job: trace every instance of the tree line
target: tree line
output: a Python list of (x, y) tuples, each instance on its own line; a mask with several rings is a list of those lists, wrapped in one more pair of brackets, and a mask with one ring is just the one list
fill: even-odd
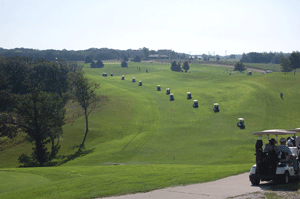
[(262, 53), (255, 52), (251, 52), (246, 54), (244, 52), (240, 60), (241, 62), (246, 63), (268, 63), (279, 64), (281, 58), (289, 56), (289, 54), (285, 54), (281, 52), (280, 53), (274, 52), (275, 53), (271, 52), (267, 53), (266, 52)]
[(87, 56), (91, 60), (86, 63), (91, 63), (92, 60), (99, 60), (124, 59), (125, 57), (130, 58), (135, 58), (138, 56), (144, 59), (148, 59), (149, 55), (155, 54), (162, 55), (166, 55), (173, 59), (185, 58), (187, 56), (183, 53), (178, 53), (174, 51), (170, 50), (151, 50), (148, 48), (144, 47), (136, 50), (131, 49), (123, 50), (119, 50), (104, 48), (91, 48), (84, 50), (76, 50), (78, 51), (62, 49), (64, 50), (56, 50), (52, 49), (44, 50), (32, 49), (24, 48), (6, 49), (0, 48), (0, 56), (7, 57), (17, 56), (32, 57), (34, 60), (38, 58), (43, 58), (49, 61), (54, 61), (57, 59), (63, 59), (67, 61), (86, 61)]
[(294, 76), (296, 71), (299, 67), (300, 69), (300, 52), (296, 51), (297, 52), (293, 52), (289, 57), (282, 57), (280, 60), (281, 67), (281, 71), (286, 73), (287, 72), (295, 71), (294, 72)]
[[(56, 59), (56, 61), (49, 61), (44, 58), (36, 58), (34, 61), (32, 57), (16, 56), (10, 57), (0, 57), (0, 137), (6, 136), (13, 139), (20, 131), (26, 133), (26, 140), (33, 144), (33, 151), (31, 155), (23, 154), (19, 157), (19, 163), (23, 166), (43, 166), (50, 165), (52, 160), (55, 158), (60, 148), (59, 139), (63, 132), (62, 128), (65, 120), (65, 105), (70, 100), (78, 102), (84, 111), (86, 119), (86, 131), (83, 141), (79, 146), (78, 152), (82, 151), (88, 130), (88, 115), (94, 108), (96, 103), (99, 99), (95, 92), (99, 85), (88, 81), (87, 79), (83, 77), (82, 67), (75, 62), (67, 62), (61, 59)], [(48, 144), (52, 147), (50, 149), (46, 148)]]

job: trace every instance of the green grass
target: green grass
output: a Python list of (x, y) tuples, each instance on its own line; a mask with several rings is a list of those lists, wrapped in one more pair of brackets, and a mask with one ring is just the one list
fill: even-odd
[(281, 70), (281, 65), (279, 64), (274, 64), (268, 63), (270, 64), (260, 63), (243, 63), (247, 66), (245, 67), (249, 67), (253, 68), (262, 69), (268, 71), (266, 70), (271, 70), (276, 72), (280, 72)]
[(121, 194), (150, 191), (154, 189), (178, 185), (183, 185), (200, 182), (204, 182), (208, 180), (214, 180), (231, 175), (237, 174), (244, 171), (250, 165), (233, 165), (223, 166), (215, 165), (208, 167), (204, 166), (184, 165), (167, 165), (162, 164), (158, 165), (129, 165), (107, 166), (91, 166), (85, 167), (79, 166), (75, 167), (47, 168), (36, 168), (0, 170), (0, 197), (8, 199), (19, 198), (63, 198), (61, 199), (93, 198), (101, 196), (105, 196)]
[[(14, 197), (21, 193), (26, 193), (23, 198), (88, 198), (144, 191), (170, 186), (209, 181), (230, 175), (248, 171), (255, 162), (254, 150), (256, 137), (251, 132), (277, 128), (288, 129), (299, 127), (298, 114), (300, 110), (298, 97), (300, 93), (299, 88), (300, 84), (299, 75), (278, 73), (266, 74), (255, 73), (251, 76), (239, 73), (228, 75), (232, 69), (216, 66), (191, 64), (190, 73), (179, 73), (170, 71), (170, 64), (152, 63), (138, 63), (128, 62), (128, 68), (121, 68), (119, 63), (107, 64), (101, 69), (92, 69), (85, 65), (85, 76), (92, 81), (99, 83), (101, 88), (96, 92), (102, 96), (101, 107), (89, 115), (89, 132), (86, 142), (87, 153), (58, 167), (44, 168), (16, 169), (18, 156), (24, 153), (30, 154), (32, 146), (25, 143), (0, 151), (0, 166), (4, 171), (12, 171), (7, 174), (21, 183), (27, 184), (18, 178), (20, 173), (36, 175), (44, 178), (37, 178), (38, 184), (14, 190), (0, 194), (0, 198)], [(64, 133), (61, 139), (61, 148), (58, 155), (65, 156), (70, 156), (76, 152), (75, 146), (81, 143), (85, 130), (85, 120), (80, 114), (80, 109), (73, 104), (69, 104), (67, 118), (69, 122), (64, 127)], [(186, 99), (187, 92), (191, 92), (193, 99), (199, 100), (199, 109), (192, 108), (193, 101)], [(241, 130), (235, 126), (239, 117), (245, 118), (246, 130)], [(165, 92), (165, 88), (170, 88), (176, 100), (171, 102)], [(220, 113), (213, 113), (213, 103), (220, 103)], [(114, 76), (102, 77), (103, 71)], [(156, 91), (156, 85), (161, 85), (162, 91)], [(69, 171), (74, 171), (77, 175), (68, 175)], [(143, 86), (138, 86), (139, 79), (143, 82)], [(121, 75), (125, 75), (125, 80), (121, 81)], [(133, 76), (136, 80), (135, 84), (131, 82)], [(7, 180), (0, 180), (4, 185)], [(31, 190), (39, 190), (31, 194)], [(53, 193), (49, 190), (58, 189)], [(281, 91), (284, 99), (280, 98)]]

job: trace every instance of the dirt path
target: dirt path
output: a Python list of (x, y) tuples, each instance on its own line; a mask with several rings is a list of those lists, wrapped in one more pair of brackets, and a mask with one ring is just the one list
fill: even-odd
[(140, 193), (128, 195), (113, 197), (109, 197), (106, 199), (144, 199), (142, 198), (152, 199), (197, 199), (201, 198), (206, 199), (221, 199), (230, 197), (237, 198), (243, 198), (244, 195), (247, 198), (252, 198), (254, 192), (263, 192), (263, 190), (268, 189), (273, 185), (269, 183), (263, 183), (259, 186), (252, 186), (249, 180), (249, 173), (245, 173), (238, 175), (232, 176), (222, 179), (216, 181), (198, 184), (183, 186), (172, 187), (153, 191), (145, 193)]

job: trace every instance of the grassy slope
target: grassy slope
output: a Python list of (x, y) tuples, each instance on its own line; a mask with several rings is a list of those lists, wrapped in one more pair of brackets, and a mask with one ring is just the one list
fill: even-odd
[[(93, 81), (100, 83), (99, 93), (109, 97), (99, 112), (95, 112), (90, 115), (90, 132), (87, 139), (86, 148), (94, 152), (71, 161), (59, 167), (53, 168), (13, 169), (3, 169), (14, 172), (4, 172), (8, 177), (20, 187), (24, 183), (20, 178), (19, 174), (26, 175), (30, 174), (40, 176), (37, 180), (40, 185), (29, 183), (30, 188), (17, 190), (13, 189), (4, 189), (0, 190), (0, 197), (8, 198), (16, 196), (22, 191), (27, 197), (60, 198), (69, 195), (73, 198), (93, 197), (107, 195), (149, 190), (166, 186), (206, 181), (249, 170), (254, 161), (254, 146), (256, 138), (250, 132), (274, 128), (283, 128), (288, 129), (298, 127), (297, 113), (300, 109), (297, 97), (300, 93), (297, 89), (300, 83), (299, 76), (276, 74), (262, 75), (256, 72), (252, 77), (240, 74), (227, 75), (227, 68), (198, 65), (191, 65), (191, 73), (179, 73), (171, 72), (168, 64), (129, 63), (129, 69), (120, 68), (119, 65), (107, 65), (102, 69), (91, 69), (85, 68), (86, 76)], [(85, 125), (84, 118), (79, 118), (73, 123), (65, 125), (61, 145), (60, 155), (71, 154), (77, 149), (71, 149), (82, 141)], [(23, 144), (0, 152), (0, 159), (7, 158), (8, 161), (1, 162), (1, 167), (11, 167), (16, 159), (11, 158), (7, 155), (15, 157), (20, 154), (21, 147), (30, 151), (31, 146)], [(199, 100), (199, 109), (192, 108), (192, 100), (186, 100), (186, 92), (192, 92), (192, 98)], [(236, 126), (238, 116), (245, 118), (246, 130), (240, 130)], [(174, 94), (176, 101), (170, 102), (164, 91), (168, 86)], [(214, 102), (220, 103), (220, 112), (215, 114), (212, 110)], [(71, 175), (73, 170), (77, 173), (85, 173), (76, 176), (76, 180), (60, 174)], [(133, 75), (137, 81), (143, 80), (143, 86), (130, 82)], [(101, 77), (102, 72), (115, 73), (113, 77)], [(53, 195), (50, 190), (57, 186), (62, 187)], [(39, 185), (40, 192), (30, 195), (31, 190), (36, 189)], [(66, 191), (70, 188), (78, 190), (72, 194)], [(156, 85), (161, 85), (162, 91), (156, 92)], [(8, 182), (0, 179), (0, 187)], [(279, 92), (284, 93), (284, 100), (280, 99)], [(105, 166), (113, 163), (123, 165), (115, 166)], [(95, 184), (90, 188), (83, 184)], [(120, 80), (123, 73), (126, 80)], [(130, 176), (133, 171), (137, 175)], [(142, 67), (140, 71), (135, 67)], [(54, 180), (51, 176), (58, 176)], [(147, 68), (150, 72), (144, 73)], [(117, 175), (112, 175), (114, 171)], [(44, 184), (39, 183), (44, 180)]]

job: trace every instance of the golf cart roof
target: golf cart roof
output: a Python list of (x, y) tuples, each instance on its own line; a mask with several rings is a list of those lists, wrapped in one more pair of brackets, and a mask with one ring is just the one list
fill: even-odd
[(295, 134), (295, 132), (285, 130), (281, 129), (273, 129), (271, 130), (267, 130), (258, 132), (254, 132), (251, 134), (256, 135), (286, 135)]
[(238, 118), (238, 120), (244, 120), (244, 118)]
[(300, 132), (300, 128), (295, 128), (297, 129), (292, 129), (288, 131), (293, 131)]
[(218, 103), (214, 103), (215, 106), (220, 105)]

